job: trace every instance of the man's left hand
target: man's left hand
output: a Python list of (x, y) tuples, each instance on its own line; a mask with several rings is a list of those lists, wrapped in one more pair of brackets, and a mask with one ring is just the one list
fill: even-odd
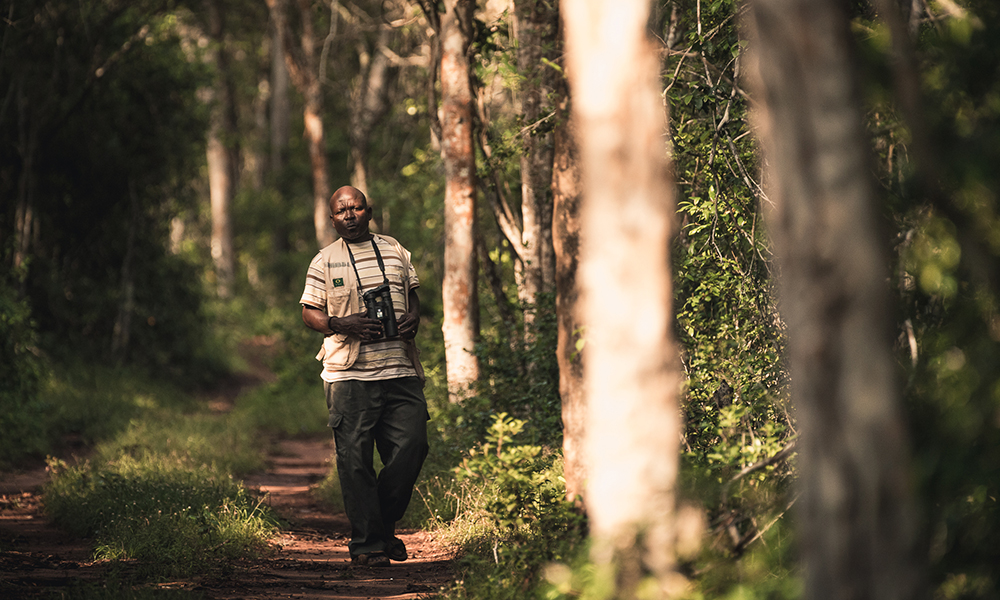
[(399, 337), (407, 340), (415, 338), (419, 325), (419, 315), (414, 315), (410, 313), (405, 313), (397, 320), (397, 328)]

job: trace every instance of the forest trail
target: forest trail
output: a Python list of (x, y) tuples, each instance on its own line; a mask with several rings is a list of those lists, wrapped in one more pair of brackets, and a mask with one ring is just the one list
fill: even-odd
[[(332, 450), (329, 439), (279, 440), (274, 446), (268, 469), (245, 479), (246, 487), (264, 493), (272, 508), (288, 523), (272, 541), (276, 552), (270, 557), (237, 565), (232, 577), (202, 577), (156, 584), (159, 589), (188, 590), (209, 600), (237, 599), (256, 600), (283, 598), (341, 600), (381, 598), (401, 600), (427, 597), (452, 582), (451, 554), (426, 531), (404, 530), (399, 532), (411, 555), (407, 561), (380, 568), (351, 566), (346, 544), (351, 530), (344, 514), (333, 514), (315, 502), (311, 487), (326, 475)], [(74, 539), (48, 523), (41, 511), (39, 489), (47, 477), (43, 464), (16, 474), (5, 474), (0, 484), (0, 598), (55, 597), (81, 583), (103, 583), (110, 570), (108, 563), (90, 560), (91, 547), (88, 540)]]
[[(266, 470), (247, 477), (243, 485), (263, 498), (286, 523), (272, 542), (274, 553), (262, 559), (235, 564), (233, 573), (225, 576), (203, 576), (149, 585), (159, 589), (186, 590), (205, 600), (267, 600), (281, 598), (339, 600), (386, 599), (407, 600), (431, 596), (453, 581), (452, 554), (427, 531), (401, 530), (396, 533), (406, 544), (410, 559), (379, 568), (352, 566), (347, 548), (351, 528), (344, 513), (335, 513), (318, 503), (312, 489), (328, 472), (332, 455), (332, 434), (317, 437), (273, 440)], [(0, 473), (0, 599), (71, 597), (76, 586), (107, 583), (111, 568), (108, 562), (91, 560), (92, 545), (89, 540), (73, 538), (49, 523), (41, 508), (41, 487), (49, 478), (44, 464), (39, 462), (14, 473)], [(248, 362), (256, 369), (257, 377), (235, 379), (208, 402), (213, 409), (224, 413), (242, 390), (267, 377), (266, 367), (252, 351)]]

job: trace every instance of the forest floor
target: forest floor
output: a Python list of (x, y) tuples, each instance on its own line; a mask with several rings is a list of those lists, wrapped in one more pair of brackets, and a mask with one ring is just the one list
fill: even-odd
[[(453, 580), (451, 553), (425, 531), (403, 530), (398, 533), (408, 548), (409, 560), (380, 568), (352, 566), (346, 546), (351, 529), (343, 513), (333, 514), (315, 500), (311, 488), (327, 473), (331, 452), (330, 441), (323, 439), (279, 440), (267, 470), (246, 478), (247, 487), (267, 494), (270, 504), (287, 524), (272, 541), (274, 548), (272, 556), (235, 565), (234, 573), (224, 576), (206, 576), (155, 584), (160, 589), (189, 590), (206, 599), (369, 599), (374, 598), (409, 599), (431, 596)], [(43, 464), (17, 473), (5, 474), (0, 482), (0, 598), (71, 597), (78, 585), (105, 583), (113, 568), (109, 562), (91, 560), (92, 546), (89, 540), (71, 537), (48, 522), (41, 509), (40, 488), (48, 478)]]
[[(351, 529), (344, 513), (334, 513), (316, 499), (313, 488), (328, 472), (332, 455), (332, 436), (274, 440), (267, 470), (249, 476), (243, 483), (251, 490), (261, 494), (286, 523), (272, 541), (273, 553), (265, 558), (233, 565), (233, 572), (153, 584), (158, 589), (189, 590), (192, 596), (213, 600), (294, 598), (299, 599), (409, 599), (429, 597), (454, 580), (451, 552), (427, 531), (401, 530), (396, 533), (406, 544), (410, 559), (381, 568), (352, 566), (347, 549)], [(30, 598), (71, 597), (84, 586), (105, 584), (111, 577), (114, 565), (106, 561), (93, 561), (91, 540), (74, 538), (49, 523), (42, 510), (40, 492), (49, 475), (41, 462), (13, 473), (0, 473), (0, 598)], [(224, 411), (239, 390), (234, 388), (217, 396), (212, 402)]]

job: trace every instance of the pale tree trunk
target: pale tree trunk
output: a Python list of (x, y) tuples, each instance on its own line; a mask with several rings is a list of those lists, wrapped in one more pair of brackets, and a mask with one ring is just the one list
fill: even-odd
[(563, 88), (563, 104), (556, 115), (558, 119), (554, 133), (554, 157), (552, 179), (553, 209), (553, 241), (555, 260), (556, 313), (558, 326), (557, 347), (557, 360), (559, 368), (559, 388), (562, 408), (564, 476), (567, 500), (582, 505), (586, 475), (586, 465), (584, 451), (586, 408), (583, 384), (583, 356), (576, 344), (585, 337), (578, 319), (579, 291), (577, 281), (578, 261), (580, 246), (580, 205), (582, 194), (574, 127), (570, 118), (569, 101)]
[(215, 272), (217, 294), (224, 299), (231, 295), (235, 269), (231, 219), (231, 207), (235, 186), (236, 167), (233, 158), (234, 153), (230, 145), (235, 136), (235, 119), (233, 114), (231, 93), (227, 84), (228, 58), (224, 45), (223, 16), (216, 0), (205, 0), (209, 19), (209, 32), (213, 49), (210, 56), (216, 72), (207, 144), (207, 156), (212, 224), (211, 251)]
[(284, 27), (277, 27), (272, 17), (271, 71), (270, 84), (270, 143), (269, 166), (272, 176), (280, 173), (286, 163), (290, 134), (289, 76), (284, 53), (286, 31)]
[[(515, 0), (517, 55), (518, 67), (524, 78), (519, 89), (520, 111), (524, 121), (520, 164), (521, 178), (521, 268), (518, 295), (522, 303), (534, 304), (538, 293), (552, 291), (554, 287), (555, 269), (552, 234), (552, 199), (549, 193), (552, 177), (553, 150), (551, 133), (546, 133), (546, 124), (541, 120), (550, 118), (553, 109), (550, 98), (558, 72), (543, 62), (543, 58), (553, 62), (556, 58), (556, 44), (558, 29), (558, 11), (555, 4), (541, 0)], [(530, 340), (535, 311), (525, 313), (526, 339)]]
[(893, 357), (886, 250), (879, 241), (878, 206), (870, 162), (846, 5), (838, 0), (752, 0), (748, 20), (751, 49), (756, 50), (756, 82), (763, 105), (755, 116), (770, 173), (765, 174), (773, 207), (767, 216), (781, 270), (782, 314), (788, 326), (788, 350), (793, 396), (801, 433), (800, 453), (799, 550), (806, 569), (806, 598), (902, 600), (921, 596), (922, 584), (916, 554), (915, 516), (910, 487), (910, 464)]
[[(351, 184), (367, 195), (367, 165), (371, 133), (375, 125), (385, 114), (388, 108), (387, 96), (391, 70), (391, 66), (386, 52), (392, 31), (388, 25), (382, 24), (379, 28), (374, 47), (370, 53), (364, 47), (359, 54), (361, 61), (361, 69), (351, 93), (351, 108), (349, 138), (350, 142), (351, 176)], [(382, 231), (386, 232), (386, 223), (383, 222)]]
[(666, 114), (660, 94), (658, 53), (646, 36), (650, 4), (645, 0), (564, 0), (561, 6), (566, 31), (567, 73), (571, 85), (572, 113), (577, 128), (584, 195), (582, 210), (580, 283), (585, 352), (586, 451), (588, 470), (586, 501), (593, 541), (592, 558), (601, 570), (613, 573), (618, 598), (638, 598), (638, 584), (648, 574), (656, 579), (658, 596), (670, 595), (678, 584), (674, 554), (675, 510), (681, 424), (678, 396), (682, 379), (672, 328), (672, 297), (669, 247), (676, 202), (666, 152)]
[(309, 152), (313, 185), (313, 213), (317, 244), (322, 248), (334, 240), (335, 234), (330, 218), (329, 201), (330, 193), (322, 116), (322, 91), (318, 71), (318, 62), (316, 54), (316, 43), (310, 2), (306, 0), (297, 0), (302, 28), (298, 47), (293, 43), (285, 13), (286, 0), (266, 0), (275, 26), (283, 31), (285, 58), (291, 80), (303, 97), (304, 134)]
[(444, 270), (442, 285), (444, 342), (449, 396), (452, 403), (461, 401), (479, 374), (478, 360), (473, 353), (478, 334), (477, 270), (475, 246), (476, 167), (473, 149), (473, 119), (469, 63), (467, 55), (473, 21), (474, 2), (470, 0), (445, 0), (445, 14), (441, 20), (441, 133), (441, 147), (446, 179), (444, 227), (445, 231)]
[[(289, 95), (290, 89), (289, 73), (285, 58), (286, 28), (277, 26), (272, 16), (270, 29), (272, 37), (270, 52), (271, 62), (269, 108), (269, 158), (268, 167), (270, 179), (275, 186), (287, 163), (290, 134), (291, 103)], [(290, 249), (288, 226), (284, 220), (278, 220), (271, 232), (274, 243), (275, 253), (280, 254), (286, 252)]]

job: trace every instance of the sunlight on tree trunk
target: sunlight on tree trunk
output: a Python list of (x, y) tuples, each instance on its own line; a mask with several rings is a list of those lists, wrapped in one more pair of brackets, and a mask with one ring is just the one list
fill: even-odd
[(755, 80), (764, 103), (755, 118), (771, 172), (765, 175), (773, 208), (767, 215), (781, 271), (782, 314), (788, 325), (791, 389), (802, 437), (800, 457), (799, 548), (806, 567), (806, 598), (899, 600), (920, 597), (923, 586), (917, 559), (914, 510), (910, 495), (910, 464), (891, 344), (887, 250), (879, 242), (878, 199), (873, 178), (848, 18), (843, 3), (835, 0), (753, 0), (748, 18), (749, 47), (757, 52)]
[(322, 91), (318, 73), (315, 36), (310, 2), (306, 0), (297, 0), (302, 28), (298, 46), (294, 45), (286, 16), (286, 0), (266, 0), (276, 28), (285, 32), (280, 36), (284, 41), (284, 50), (286, 62), (291, 80), (303, 97), (304, 135), (308, 146), (313, 184), (313, 217), (317, 242), (320, 249), (333, 242), (335, 235), (331, 221), (328, 202), (331, 194), (327, 169), (324, 130), (322, 118)]
[(478, 314), (475, 239), (476, 167), (473, 149), (472, 99), (467, 51), (470, 41), (474, 3), (470, 0), (445, 0), (445, 13), (441, 20), (442, 57), (441, 61), (442, 131), (441, 147), (446, 179), (445, 200), (445, 226), (444, 271), (442, 284), (443, 308), (443, 328), (449, 396), (452, 402), (460, 402), (479, 374), (478, 360), (473, 352), (478, 335)]
[(228, 82), (228, 57), (225, 47), (222, 10), (216, 1), (210, 0), (206, 3), (208, 10), (208, 24), (212, 48), (209, 57), (215, 68), (215, 79), (207, 144), (207, 156), (212, 224), (211, 243), (211, 254), (215, 270), (217, 293), (221, 298), (231, 297), (235, 268), (231, 214), (231, 206), (236, 186), (235, 175), (237, 171), (233, 150), (230, 145), (237, 137), (232, 94)]
[[(551, 95), (557, 71), (544, 63), (542, 59), (553, 61), (557, 50), (558, 12), (555, 6), (541, 0), (515, 0), (517, 55), (518, 71), (523, 75), (517, 94), (523, 121), (521, 135), (522, 155), (520, 161), (521, 181), (522, 251), (523, 263), (518, 294), (522, 303), (535, 304), (537, 293), (553, 291), (554, 285), (554, 254), (552, 248), (552, 199), (548, 193), (551, 184), (553, 152), (552, 137), (544, 121), (552, 117)], [(525, 316), (525, 341), (532, 341), (534, 311), (526, 311)]]
[(553, 200), (553, 240), (556, 263), (556, 311), (558, 322), (557, 355), (559, 370), (559, 389), (562, 410), (564, 475), (567, 501), (582, 504), (586, 474), (584, 450), (586, 410), (583, 383), (583, 354), (577, 349), (577, 341), (583, 337), (578, 318), (579, 291), (577, 277), (580, 240), (580, 218), (579, 211), (582, 192), (578, 162), (578, 153), (574, 139), (575, 133), (570, 117), (565, 86), (561, 86), (564, 104), (558, 109), (556, 128), (554, 132), (554, 156), (552, 184)]
[(604, 574), (615, 579), (616, 598), (667, 597), (684, 581), (675, 571), (674, 546), (675, 499), (681, 427), (678, 397), (682, 377), (672, 330), (672, 299), (669, 245), (676, 200), (667, 159), (665, 110), (660, 95), (658, 54), (645, 34), (650, 8), (645, 0), (563, 0), (562, 9), (566, 27), (567, 63), (584, 186), (580, 279), (586, 343), (586, 452), (588, 468), (586, 502), (594, 545), (591, 557)]
[[(388, 47), (392, 30), (389, 25), (381, 24), (374, 45), (370, 53), (366, 49), (360, 57), (360, 68), (351, 92), (351, 108), (349, 133), (351, 161), (351, 184), (367, 195), (369, 141), (375, 126), (388, 110), (388, 91), (393, 68), (385, 51)], [(387, 233), (384, 222), (381, 232)]]

